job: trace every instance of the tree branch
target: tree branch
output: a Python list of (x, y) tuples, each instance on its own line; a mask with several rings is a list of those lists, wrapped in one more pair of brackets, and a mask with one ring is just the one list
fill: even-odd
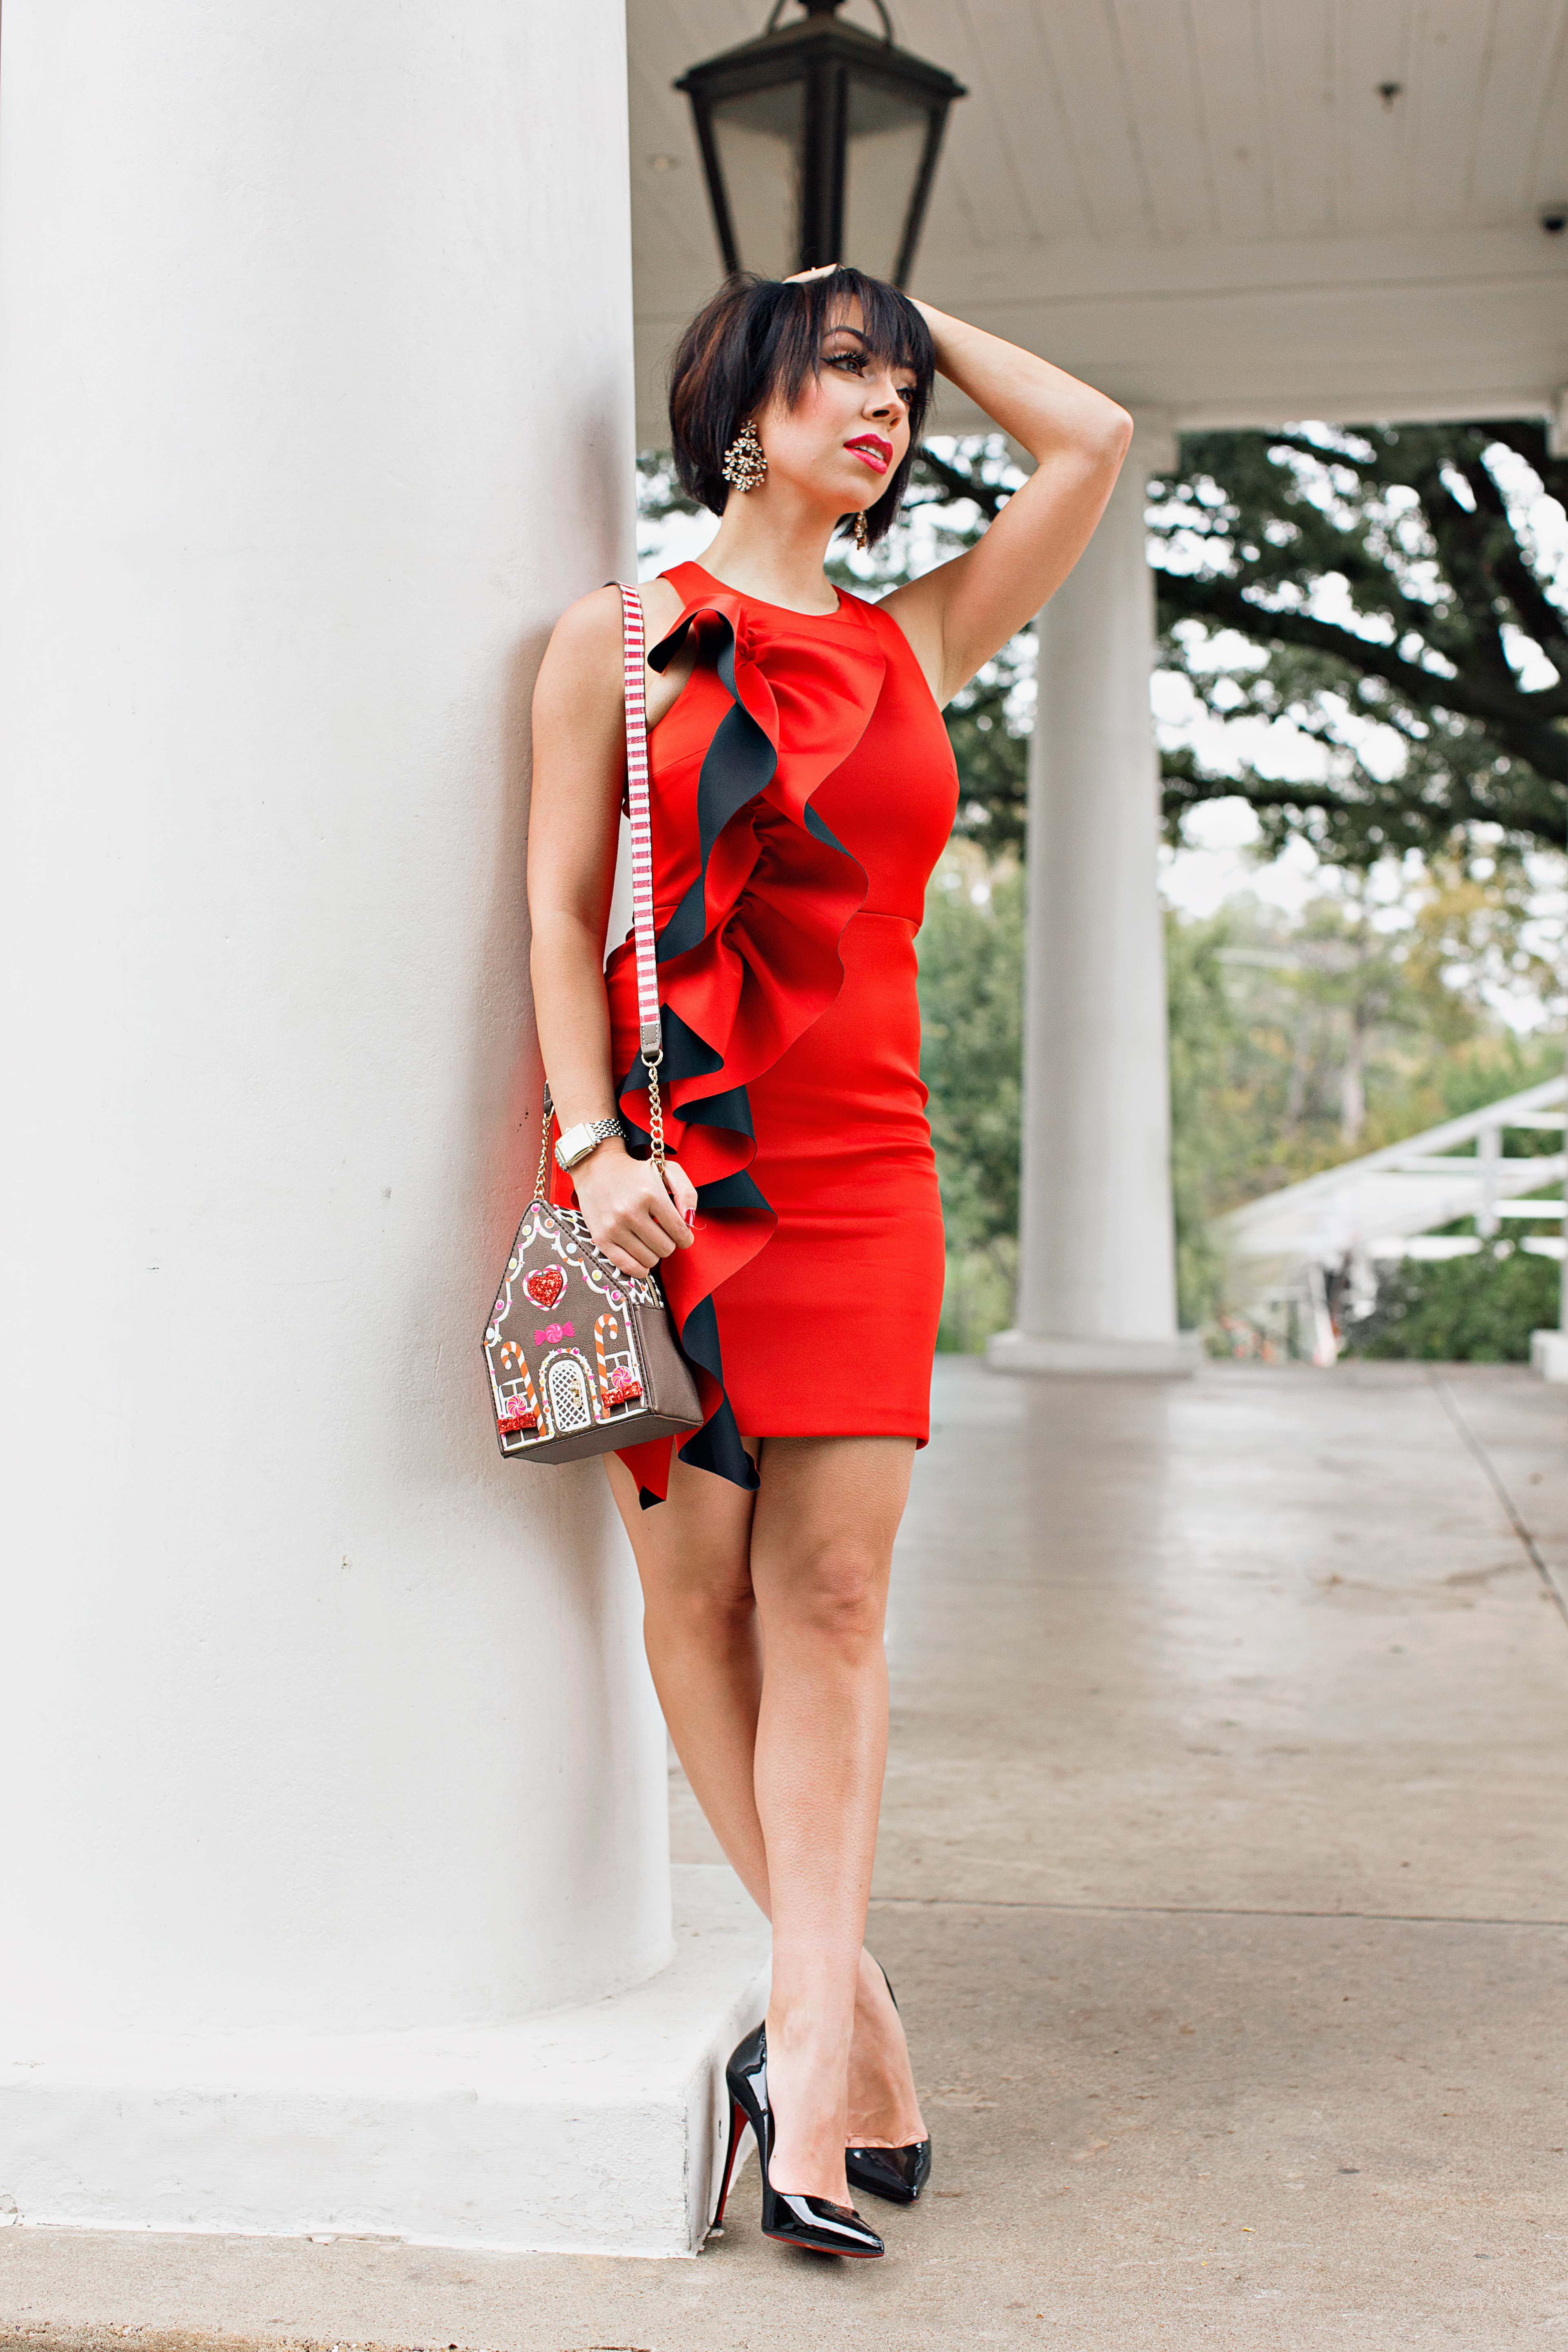
[(990, 484), (940, 457), (928, 446), (922, 445), (918, 453), (919, 461), (952, 499), (967, 499), (978, 506), (990, 520), (994, 520), (1012, 493), (1001, 486)]
[(1568, 713), (1568, 686), (1525, 697), (1521, 689), (1506, 690), (1492, 680), (1464, 674), (1447, 678), (1401, 656), (1395, 649), (1308, 614), (1262, 606), (1225, 580), (1160, 571), (1157, 593), (1184, 618), (1196, 618), (1268, 642), (1298, 646), (1327, 656), (1364, 675), (1379, 677), (1424, 710), (1449, 710), (1508, 729), (1511, 745), (1553, 780), (1568, 783), (1568, 734), (1551, 722)]

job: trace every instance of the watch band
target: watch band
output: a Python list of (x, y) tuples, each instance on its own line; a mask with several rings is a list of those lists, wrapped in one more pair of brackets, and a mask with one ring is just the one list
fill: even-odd
[(587, 1157), (599, 1143), (613, 1138), (624, 1138), (625, 1129), (618, 1118), (613, 1116), (606, 1118), (579, 1123), (563, 1132), (555, 1144), (554, 1154), (557, 1164), (563, 1171), (569, 1171)]

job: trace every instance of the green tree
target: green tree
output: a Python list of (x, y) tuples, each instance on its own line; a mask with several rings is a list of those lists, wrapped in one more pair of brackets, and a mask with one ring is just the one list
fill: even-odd
[(1222, 952), (1233, 943), (1237, 926), (1226, 916), (1184, 922), (1171, 913), (1165, 917), (1172, 1132), (1172, 1173), (1179, 1322), (1185, 1328), (1198, 1328), (1220, 1304), (1225, 1269), (1223, 1255), (1214, 1236), (1213, 1220), (1249, 1181), (1257, 1148), (1258, 1096), (1270, 1066), (1267, 1049), (1258, 1050)]
[[(1300, 436), (1215, 436), (1187, 445), (1188, 473), (1155, 491), (1167, 654), (1217, 716), (1291, 718), (1321, 746), (1329, 773), (1321, 786), (1200, 772), (1190, 753), (1167, 755), (1167, 819), (1174, 825), (1199, 799), (1243, 792), (1258, 809), (1268, 843), (1301, 831), (1346, 868), (1296, 923), (1243, 899), (1206, 924), (1172, 919), (1168, 931), (1173, 1169), (1182, 1319), (1201, 1324), (1220, 1305), (1223, 1271), (1212, 1222), (1242, 1201), (1554, 1074), (1562, 1045), (1549, 1036), (1522, 1044), (1497, 1017), (1496, 1000), (1510, 990), (1547, 1002), (1554, 982), (1531, 928), (1531, 886), (1521, 852), (1561, 824), (1562, 786), (1548, 771), (1565, 722), (1551, 711), (1528, 773), (1497, 737), (1481, 783), (1473, 764), (1478, 719), (1455, 719), (1460, 673), (1465, 604), (1424, 541), (1421, 499), (1365, 467), (1360, 475)], [(921, 947), (923, 1055), (951, 1247), (942, 1345), (972, 1349), (1010, 1318), (1016, 1245), (1024, 944), (1022, 860), (1032, 638), (1023, 632), (945, 714), (962, 779), (958, 835), (933, 883)], [(868, 562), (837, 554), (829, 568), (843, 583), (879, 593), (973, 542), (1020, 479), (999, 439), (922, 450), (906, 519)], [(652, 522), (689, 509), (663, 458), (642, 466), (644, 512)], [(1377, 594), (1420, 608), (1427, 635), (1378, 637)], [(1399, 845), (1411, 849), (1395, 919), (1369, 872)], [(1493, 598), (1492, 637), (1516, 657), (1523, 588)], [(1215, 662), (1215, 636), (1244, 624), (1254, 634), (1243, 675)], [(1367, 717), (1391, 725), (1406, 765), (1368, 765)], [(1337, 576), (1360, 596), (1350, 623), (1314, 611)], [(1399, 676), (1418, 669), (1433, 710), (1388, 692), (1389, 646)], [(1484, 432), (1472, 457), (1502, 500), (1507, 470)], [(1521, 562), (1531, 551), (1515, 480), (1503, 517)], [(1409, 434), (1331, 437), (1362, 449), (1416, 451)], [(1522, 701), (1541, 733), (1542, 712), (1512, 673), (1492, 699)], [(1301, 583), (1292, 608), (1285, 549), (1294, 546)], [(1347, 640), (1300, 642), (1297, 620)], [(1174, 603), (1210, 596), (1205, 619)], [(1501, 845), (1466, 838), (1481, 820)], [(1472, 585), (1449, 536), (1447, 563)], [(1493, 568), (1515, 578), (1500, 540)], [(1349, 542), (1358, 563), (1335, 572)], [(1552, 634), (1537, 612), (1536, 646)]]
[(949, 1245), (949, 1279), (941, 1344), (968, 1351), (1011, 1319), (1018, 1218), (1024, 932), (1023, 875), (1015, 866), (990, 872), (983, 856), (969, 845), (956, 845), (945, 856), (928, 893), (919, 947), (922, 1033), (921, 1055)]
[[(1215, 1219), (1245, 1201), (1559, 1074), (1562, 1036), (1552, 1026), (1521, 1038), (1501, 1020), (1491, 1000), (1500, 971), (1547, 993), (1555, 978), (1529, 943), (1531, 909), (1507, 870), (1455, 862), (1409, 873), (1402, 902), (1377, 909), (1354, 877), (1294, 919), (1240, 898), (1206, 920), (1167, 919), (1174, 1202), (1182, 1320), (1198, 1326), (1224, 1304), (1224, 1264), (1213, 1233)], [(1510, 1150), (1558, 1150), (1558, 1139), (1547, 1133), (1511, 1140)]]
[[(1568, 839), (1568, 615), (1552, 564), (1530, 520), (1542, 495), (1568, 501), (1568, 462), (1549, 456), (1542, 424), (1508, 419), (1492, 423), (1201, 434), (1183, 440), (1180, 474), (1151, 486), (1150, 527), (1158, 578), (1162, 658), (1216, 719), (1282, 721), (1317, 746), (1321, 773), (1307, 780), (1268, 773), (1258, 761), (1223, 772), (1184, 747), (1164, 756), (1165, 811), (1172, 828), (1205, 799), (1243, 794), (1258, 813), (1266, 850), (1302, 834), (1335, 866), (1364, 868), (1390, 851), (1442, 851), (1460, 829), (1497, 826), (1509, 845), (1561, 849)], [(1216, 641), (1237, 632), (1249, 649), (1234, 660)]]
[(1360, 1357), (1440, 1361), (1528, 1361), (1531, 1330), (1557, 1325), (1561, 1271), (1558, 1262), (1504, 1242), (1501, 1257), (1488, 1250), (1443, 1261), (1405, 1261), (1380, 1272), (1377, 1303), (1370, 1318), (1349, 1328), (1347, 1352)]
[[(1150, 486), (1151, 552), (1159, 575), (1160, 662), (1189, 683), (1202, 708), (1218, 720), (1280, 723), (1317, 751), (1311, 777), (1272, 775), (1256, 760), (1214, 765), (1185, 745), (1163, 753), (1165, 816), (1172, 836), (1202, 801), (1241, 795), (1258, 811), (1266, 855), (1300, 834), (1334, 866), (1364, 869), (1390, 852), (1443, 853), (1473, 826), (1495, 827), (1513, 848), (1568, 845), (1568, 604), (1531, 519), (1542, 496), (1568, 504), (1568, 461), (1551, 457), (1541, 423), (1503, 419), (1495, 423), (1199, 434), (1183, 439), (1180, 471)], [(946, 712), (963, 788), (958, 828), (991, 854), (1022, 855), (1034, 632), (1022, 631)], [(838, 557), (834, 576), (879, 592), (973, 544), (1022, 478), (998, 436), (925, 446), (914, 467), (905, 517), (865, 568)], [(642, 460), (642, 510), (648, 520), (695, 510), (679, 491), (667, 457)]]

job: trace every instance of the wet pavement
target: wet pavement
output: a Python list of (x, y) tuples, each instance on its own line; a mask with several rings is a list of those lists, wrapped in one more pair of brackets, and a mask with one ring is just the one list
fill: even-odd
[[(726, 2230), (696, 2263), (487, 2255), (338, 2238), (331, 2243), (13, 2230), (0, 2233), (0, 2342), (175, 2349), (201, 2340), (492, 2347), (499, 2352), (824, 2352), (860, 2345), (1237, 2347), (1237, 2352), (1568, 2343), (1568, 1397), (1512, 1368), (1207, 1366), (1189, 1383), (1000, 1380), (969, 1360), (945, 1360), (900, 1549), (889, 1630), (895, 1721), (871, 1930), (907, 2017), (937, 2158), (931, 2192), (914, 2211), (874, 2206), (889, 2259), (854, 2266), (785, 2252), (759, 2239), (754, 2165), (733, 2191)], [(679, 1781), (673, 1798), (678, 1859), (714, 1860), (710, 1836)]]

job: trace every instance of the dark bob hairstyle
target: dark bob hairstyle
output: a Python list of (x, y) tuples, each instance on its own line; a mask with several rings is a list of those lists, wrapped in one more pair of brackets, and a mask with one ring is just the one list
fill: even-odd
[(844, 266), (828, 275), (797, 285), (738, 272), (731, 276), (687, 328), (675, 354), (670, 375), (669, 415), (675, 466), (684, 490), (715, 513), (721, 515), (731, 488), (722, 473), (724, 455), (743, 423), (777, 393), (792, 407), (818, 367), (822, 338), (853, 304), (859, 305), (861, 331), (873, 358), (910, 370), (916, 380), (909, 408), (910, 449), (882, 494), (866, 512), (871, 543), (884, 536), (897, 516), (922, 432), (935, 373), (934, 345), (925, 321), (910, 299), (886, 282)]

